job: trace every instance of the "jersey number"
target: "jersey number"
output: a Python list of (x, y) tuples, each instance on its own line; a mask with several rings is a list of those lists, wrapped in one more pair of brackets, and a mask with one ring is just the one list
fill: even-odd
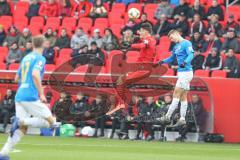
[(28, 61), (24, 63), (23, 63), (21, 67), (21, 81), (23, 84), (26, 80), (27, 74), (29, 70), (30, 64), (30, 62)]

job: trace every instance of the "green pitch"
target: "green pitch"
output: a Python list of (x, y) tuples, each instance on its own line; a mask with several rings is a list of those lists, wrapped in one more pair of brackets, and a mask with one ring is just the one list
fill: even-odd
[[(131, 141), (129, 140), (125, 141), (104, 139), (84, 138), (68, 138), (50, 137), (30, 136), (26, 136), (16, 148), (16, 149), (22, 151), (18, 153), (11, 153), (10, 156), (11, 160), (240, 160), (240, 144), (207, 144), (185, 143), (181, 143), (165, 142), (165, 143), (154, 141), (155, 142), (137, 141)], [(1, 147), (6, 140), (6, 135), (0, 135), (0, 139)]]

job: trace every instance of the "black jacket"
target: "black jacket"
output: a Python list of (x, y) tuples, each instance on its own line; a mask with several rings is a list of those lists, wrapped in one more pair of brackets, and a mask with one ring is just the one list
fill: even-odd
[(190, 41), (192, 42), (193, 49), (196, 51), (204, 52), (204, 46), (205, 42), (203, 38), (201, 37), (200, 36), (199, 40), (196, 40), (192, 38), (191, 39)]
[(240, 52), (240, 44), (238, 43), (240, 43), (238, 39), (237, 38), (233, 38), (229, 39), (231, 38), (226, 38), (223, 43), (222, 48), (222, 50), (226, 50), (227, 51), (229, 49), (233, 49), (235, 53), (236, 51), (236, 53)]
[(30, 18), (36, 16), (38, 16), (39, 8), (40, 8), (40, 4), (38, 3), (36, 4), (31, 4), (29, 8), (29, 10), (27, 14), (28, 17)]
[(220, 56), (216, 56), (214, 57), (210, 54), (209, 54), (206, 60), (205, 67), (210, 67), (210, 69), (219, 67), (221, 65), (219, 65), (221, 62)]
[(60, 36), (57, 40), (55, 45), (61, 49), (64, 48), (70, 48), (70, 38), (67, 36), (64, 37)]
[(185, 15), (187, 15), (189, 10), (190, 9), (188, 4), (186, 2), (185, 4), (177, 6), (174, 10), (173, 12), (173, 16), (176, 15), (180, 15), (181, 12), (184, 12)]
[(9, 96), (11, 97), (5, 96), (1, 103), (0, 112), (2, 110), (6, 110), (10, 112), (14, 112), (15, 107), (14, 96)]
[(89, 109), (88, 98), (85, 97), (80, 100), (77, 99), (71, 108), (71, 112), (74, 113), (80, 113), (78, 112), (82, 113), (86, 111), (87, 111), (88, 107)]
[(200, 54), (200, 55), (195, 56), (192, 61), (191, 63), (194, 71), (200, 69), (202, 69), (202, 66), (204, 62), (205, 57), (204, 56)]
[[(161, 25), (159, 20), (156, 25), (153, 26), (153, 30), (154, 34), (160, 34), (158, 35), (162, 36), (167, 35), (171, 28), (170, 29), (171, 25), (168, 21), (164, 21), (160, 30), (159, 29), (160, 25)], [(158, 29), (159, 31), (159, 33), (158, 33)]]
[(105, 63), (105, 56), (101, 49), (99, 48), (96, 49), (98, 50), (90, 50), (90, 52), (88, 52), (92, 55), (89, 57), (89, 63), (91, 63), (97, 66), (103, 66)]
[(44, 48), (43, 55), (46, 59), (46, 64), (53, 64), (54, 62), (55, 53), (53, 48), (51, 47), (52, 48), (45, 49)]
[(234, 56), (232, 57), (228, 57), (225, 59), (224, 68), (229, 69), (230, 71), (227, 76), (230, 78), (237, 78), (239, 75), (239, 60)]
[(198, 13), (202, 19), (206, 19), (206, 18), (205, 14), (206, 16), (204, 9), (205, 8), (201, 6), (200, 5), (198, 10), (194, 9), (194, 7), (190, 8), (188, 12), (188, 18), (193, 18), (194, 14)]
[(0, 45), (1, 47), (6, 37), (6, 35), (5, 31), (4, 31), (0, 33)]
[(210, 21), (209, 23), (206, 31), (209, 35), (211, 32), (215, 32), (218, 37), (221, 37), (222, 35), (222, 25), (220, 23), (210, 24)]
[(207, 16), (211, 16), (213, 14), (217, 14), (219, 16), (219, 20), (222, 20), (220, 21), (224, 20), (224, 14), (222, 9), (220, 5), (217, 5), (219, 6), (213, 7), (212, 6), (208, 9)]
[(10, 6), (6, 1), (4, 2), (0, 2), (0, 16), (7, 15), (11, 15), (11, 11)]
[(183, 37), (188, 36), (188, 28), (189, 28), (187, 20), (182, 21), (176, 20), (175, 21), (172, 25), (172, 29), (181, 29), (182, 33), (182, 35)]

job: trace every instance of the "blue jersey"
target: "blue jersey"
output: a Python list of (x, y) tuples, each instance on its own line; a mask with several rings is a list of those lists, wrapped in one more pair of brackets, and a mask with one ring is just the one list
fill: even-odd
[[(163, 63), (170, 63), (174, 61), (176, 57), (178, 64), (178, 72), (192, 71), (192, 67), (191, 62), (194, 56), (194, 51), (192, 47), (192, 43), (189, 41), (184, 39), (184, 40), (180, 42), (175, 45), (172, 51), (172, 55), (169, 57), (163, 60)], [(185, 63), (185, 67), (183, 68), (180, 67), (181, 63), (182, 64)]]
[(46, 59), (41, 55), (37, 53), (33, 52), (32, 52), (23, 58), (17, 73), (20, 78), (19, 85), (19, 87), (16, 94), (15, 99), (16, 102), (27, 101), (35, 101), (39, 100), (38, 90), (37, 89), (35, 85), (33, 80), (32, 73), (35, 69), (36, 70), (40, 71), (41, 77), (42, 78), (43, 78), (44, 72), (44, 68), (46, 61)]

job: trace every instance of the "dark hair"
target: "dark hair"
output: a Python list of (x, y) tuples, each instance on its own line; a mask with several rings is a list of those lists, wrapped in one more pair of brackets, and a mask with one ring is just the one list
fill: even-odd
[(36, 36), (32, 38), (33, 47), (36, 48), (42, 48), (44, 41), (45, 40), (43, 36)]
[(141, 26), (141, 28), (149, 32), (150, 33), (152, 33), (152, 26), (148, 23), (143, 23)]

